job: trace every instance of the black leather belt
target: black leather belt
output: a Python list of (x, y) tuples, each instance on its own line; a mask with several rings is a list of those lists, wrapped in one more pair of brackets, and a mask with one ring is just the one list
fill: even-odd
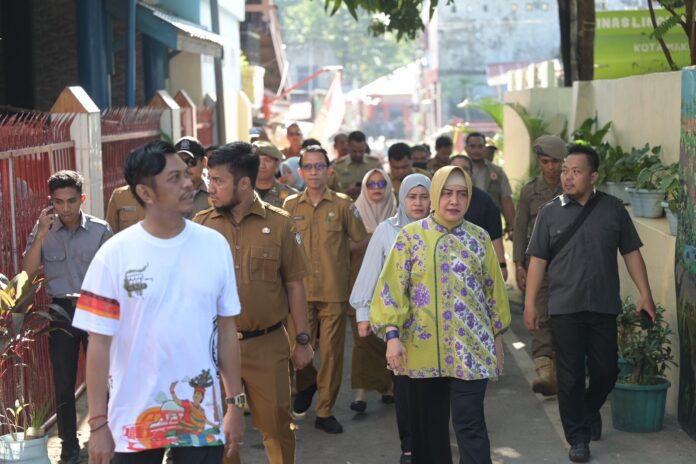
[(73, 307), (76, 306), (77, 300), (78, 302), (78, 297), (63, 297), (59, 298), (52, 298), (52, 302), (58, 304), (58, 305), (65, 304), (72, 305)]
[(282, 321), (281, 321), (265, 329), (250, 331), (238, 331), (237, 334), (239, 340), (243, 340), (260, 336), (270, 333), (282, 327), (283, 325)]

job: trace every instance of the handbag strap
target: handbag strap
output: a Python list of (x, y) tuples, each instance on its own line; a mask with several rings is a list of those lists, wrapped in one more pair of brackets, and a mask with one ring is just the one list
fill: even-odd
[(580, 213), (568, 229), (566, 229), (556, 242), (551, 246), (550, 255), (547, 265), (548, 266), (553, 259), (572, 238), (591, 213), (594, 208), (599, 202), (604, 195), (601, 191), (597, 191), (593, 197), (585, 204)]

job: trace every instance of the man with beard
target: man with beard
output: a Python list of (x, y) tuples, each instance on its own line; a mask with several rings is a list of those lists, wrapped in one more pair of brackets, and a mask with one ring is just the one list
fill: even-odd
[[(290, 413), (290, 384), (288, 364), (291, 360), (295, 369), (301, 369), (311, 362), (314, 354), (309, 341), (306, 300), (303, 279), (307, 274), (308, 267), (301, 236), (287, 213), (261, 200), (254, 189), (260, 164), (257, 148), (245, 142), (235, 142), (216, 149), (209, 159), (210, 196), (214, 207), (197, 215), (193, 221), (219, 231), (227, 240), (232, 251), (242, 309), (237, 319), (238, 334), (241, 354), (241, 375), (246, 391), (254, 425), (262, 434), (267, 457), (270, 464), (290, 464), (294, 462), (295, 446), (295, 429)], [(291, 349), (284, 323), (289, 313), (297, 333)], [(240, 455), (236, 454), (225, 463), (238, 463)]]

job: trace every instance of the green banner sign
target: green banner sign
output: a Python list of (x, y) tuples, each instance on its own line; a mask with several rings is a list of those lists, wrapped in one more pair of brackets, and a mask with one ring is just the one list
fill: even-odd
[[(635, 10), (633, 11), (609, 11), (596, 13), (595, 58), (594, 79), (609, 79), (670, 70), (658, 40), (650, 35), (653, 31), (649, 10)], [(690, 58), (688, 40), (682, 28), (678, 25), (669, 30), (663, 39), (678, 67), (690, 65)], [(655, 10), (656, 20), (659, 25), (671, 16), (666, 10)]]

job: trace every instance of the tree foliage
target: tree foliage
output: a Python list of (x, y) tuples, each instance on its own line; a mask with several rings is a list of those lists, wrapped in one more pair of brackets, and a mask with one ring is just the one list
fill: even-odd
[[(395, 34), (398, 41), (403, 38), (414, 39), (425, 26), (422, 17), (423, 8), (428, 8), (428, 17), (432, 17), (437, 7), (439, 0), (392, 0), (319, 0), (324, 2), (324, 8), (332, 16), (338, 13), (343, 5), (356, 22), (361, 20), (358, 12), (362, 11), (371, 15), (368, 31), (375, 36), (379, 36), (389, 33)], [(455, 0), (446, 0), (447, 4), (453, 4)]]
[(335, 54), (338, 64), (344, 66), (343, 75), (346, 82), (364, 85), (413, 61), (416, 57), (413, 43), (404, 40), (398, 41), (394, 33), (385, 31), (382, 37), (376, 39), (364, 29), (364, 22), (370, 18), (366, 12), (358, 9), (352, 11), (347, 8), (339, 8), (329, 17), (324, 10), (325, 0), (276, 0), (281, 20), (283, 39), (288, 45), (313, 43), (328, 44)]

